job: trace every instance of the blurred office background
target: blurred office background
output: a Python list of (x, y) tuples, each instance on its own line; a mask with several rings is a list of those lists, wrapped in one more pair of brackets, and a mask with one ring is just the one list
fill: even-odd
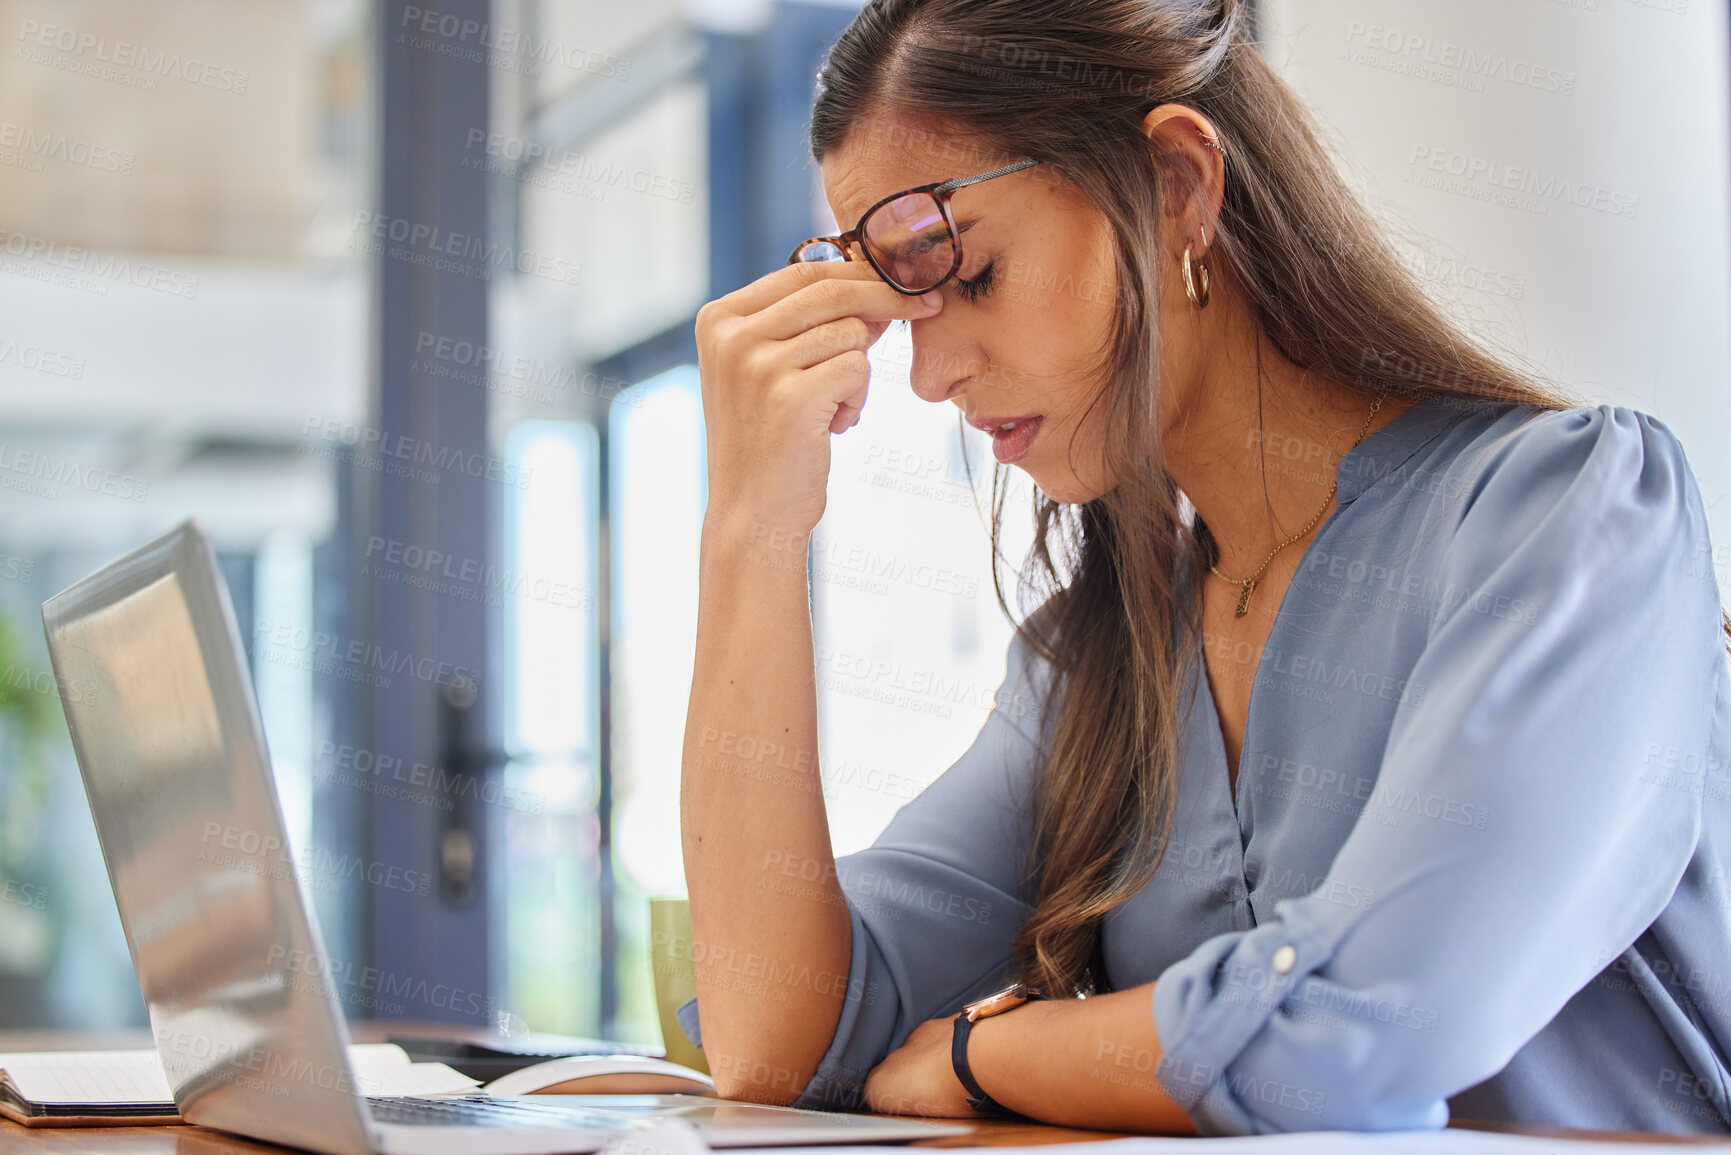
[[(196, 514), (217, 539), (260, 699), (285, 809), (350, 1014), (655, 1040), (646, 899), (683, 892), (676, 803), (705, 472), (691, 324), (700, 304), (776, 268), (796, 240), (831, 228), (803, 140), (815, 68), (853, 6), (785, 0), (151, 0), (0, 0), (0, 669), (0, 1026), (136, 1026), (143, 1016), (40, 638), (40, 601), (149, 534)], [(1696, 0), (1263, 0), (1265, 50), (1317, 108), (1348, 169), (1397, 230), (1429, 284), (1488, 341), (1587, 397), (1646, 408), (1677, 428), (1701, 478), (1718, 542), (1731, 544), (1727, 60), (1724, 8)], [(831, 500), (813, 552), (825, 788), (838, 852), (857, 849), (970, 742), (990, 708), (1009, 634), (993, 595), (981, 500), (991, 453), (906, 388), (906, 337), (892, 332), (874, 352), (877, 376), (863, 422), (837, 441)], [(1510, 165), (1588, 192), (1542, 202), (1504, 196)], [(1020, 558), (1026, 482), (1012, 490), (1010, 559)]]

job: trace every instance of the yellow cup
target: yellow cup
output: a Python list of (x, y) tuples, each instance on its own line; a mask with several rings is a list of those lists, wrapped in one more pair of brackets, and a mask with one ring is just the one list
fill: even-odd
[(655, 898), (650, 900), (652, 969), (658, 1014), (666, 1057), (671, 1061), (708, 1073), (707, 1062), (703, 1051), (690, 1043), (674, 1014), (678, 1007), (696, 995), (696, 984), (693, 960), (693, 941), (687, 900), (679, 898)]

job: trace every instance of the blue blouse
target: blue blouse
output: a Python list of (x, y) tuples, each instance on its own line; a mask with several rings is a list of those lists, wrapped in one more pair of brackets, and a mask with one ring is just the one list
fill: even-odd
[[(1722, 1133), (1731, 1129), (1727, 1058), (1731, 1051), (1731, 775), (1731, 681), (1703, 502), (1676, 437), (1650, 415), (1610, 406), (1559, 411), (1432, 399), (1405, 411), (1345, 455), (1338, 468), (1338, 507), (1306, 548), (1255, 672), (1235, 790), (1230, 790), (1220, 725), (1200, 666), (1187, 690), (1174, 827), (1153, 880), (1105, 919), (1100, 949), (1113, 989), (1155, 982), (1152, 1003), (1163, 1056), (1114, 1052), (1102, 1058), (1104, 1078), (1166, 1090), (1207, 1134), (1439, 1127), (1454, 1117), (1616, 1129)], [(858, 1107), (865, 1075), (919, 1025), (1015, 979), (1011, 944), (1036, 895), (1024, 868), (1048, 666), (1016, 639), (993, 710), (972, 748), (894, 818), (872, 847), (837, 860), (853, 931), (847, 999), (832, 1043), (796, 1106)], [(695, 999), (680, 1017), (697, 1034)]]

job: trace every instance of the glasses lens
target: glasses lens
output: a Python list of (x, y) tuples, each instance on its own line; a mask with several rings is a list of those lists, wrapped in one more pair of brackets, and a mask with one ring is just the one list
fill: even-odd
[(933, 287), (949, 275), (955, 264), (955, 241), (937, 198), (928, 193), (917, 193), (900, 197), (883, 205), (872, 214), (865, 224), (863, 239), (865, 246), (887, 276), (904, 290), (922, 292)]
[(837, 262), (847, 260), (846, 254), (832, 242), (825, 240), (816, 240), (805, 243), (794, 253), (795, 262)]

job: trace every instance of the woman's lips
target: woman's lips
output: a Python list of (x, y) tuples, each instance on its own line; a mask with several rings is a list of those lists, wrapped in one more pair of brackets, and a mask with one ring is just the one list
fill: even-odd
[(973, 423), (978, 426), (992, 435), (994, 456), (1000, 464), (1012, 464), (1024, 457), (1035, 439), (1043, 422), (1043, 415), (1025, 415), (1016, 417), (1000, 417), (980, 420)]

